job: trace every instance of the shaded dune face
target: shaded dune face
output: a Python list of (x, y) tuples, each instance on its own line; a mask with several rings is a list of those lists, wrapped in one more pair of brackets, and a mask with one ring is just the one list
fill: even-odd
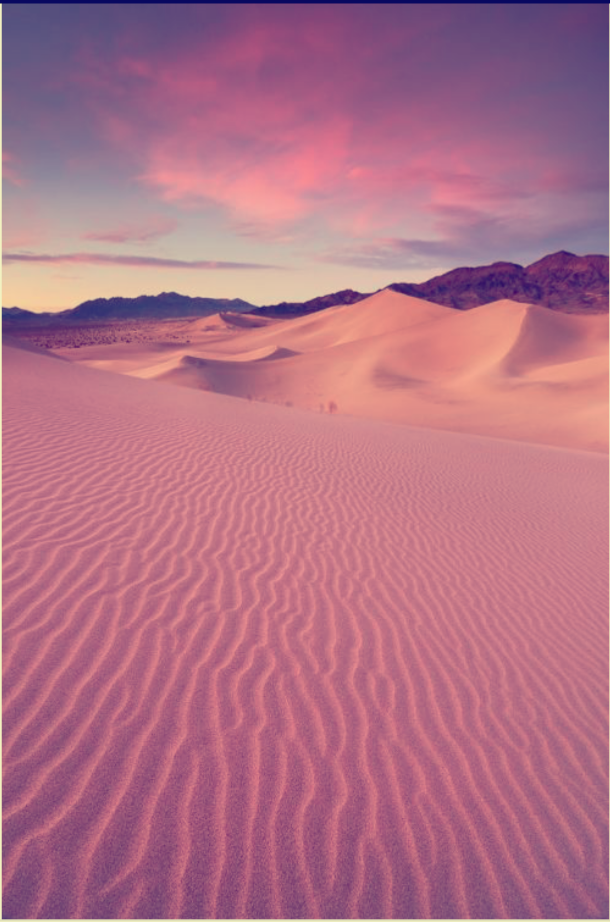
[(535, 306), (528, 306), (520, 327), (519, 335), (504, 359), (503, 368), (508, 374), (517, 375), (547, 366), (568, 365), (573, 362), (608, 355), (608, 317), (604, 315), (585, 317), (574, 315), (554, 313)]
[[(3, 348), (4, 531), (3, 642), (4, 823), (3, 916), (10, 918), (604, 918), (608, 916), (607, 693), (607, 458), (600, 455), (303, 412), (112, 374), (12, 348)], [(307, 361), (303, 354), (238, 363), (242, 370)], [(515, 324), (519, 361), (530, 360)], [(357, 340), (333, 348), (356, 351)]]

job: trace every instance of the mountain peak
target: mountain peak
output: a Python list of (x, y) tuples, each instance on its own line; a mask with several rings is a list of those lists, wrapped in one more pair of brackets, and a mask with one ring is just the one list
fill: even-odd
[(528, 270), (541, 265), (550, 266), (564, 265), (575, 260), (586, 259), (589, 257), (579, 257), (574, 254), (567, 251), (562, 250), (555, 253), (547, 255), (527, 267)]

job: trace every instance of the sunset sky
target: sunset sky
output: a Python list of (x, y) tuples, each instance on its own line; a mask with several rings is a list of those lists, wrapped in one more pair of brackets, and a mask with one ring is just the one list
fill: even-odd
[(606, 4), (268, 5), (3, 4), (3, 305), (39, 310), (68, 309), (89, 298), (177, 292), (198, 296), (242, 298), (256, 304), (305, 299), (350, 287), (367, 293), (397, 281), (422, 281), (455, 267), (507, 260), (525, 265), (561, 248), (581, 255), (608, 252), (608, 10)]

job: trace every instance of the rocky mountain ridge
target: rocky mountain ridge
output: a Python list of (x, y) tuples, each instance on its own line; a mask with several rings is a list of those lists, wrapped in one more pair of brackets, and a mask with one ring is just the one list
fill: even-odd
[[(466, 310), (498, 300), (511, 299), (520, 302), (538, 304), (553, 310), (568, 313), (608, 313), (609, 281), (609, 257), (602, 255), (577, 256), (563, 250), (545, 257), (527, 267), (508, 262), (497, 262), (487, 266), (457, 268), (422, 283), (393, 283), (386, 288), (459, 310)], [(221, 312), (251, 313), (269, 317), (284, 318), (295, 317), (323, 310), (336, 305), (356, 303), (375, 292), (363, 293), (347, 289), (303, 302), (287, 302), (259, 307), (240, 299), (195, 298), (172, 292), (155, 296), (143, 295), (136, 298), (100, 298), (84, 302), (72, 309), (54, 313), (37, 313), (16, 307), (2, 308), (3, 322), (8, 326), (65, 323), (113, 322), (119, 320), (153, 319), (157, 320), (191, 316), (206, 316)]]
[(609, 281), (609, 257), (598, 255), (579, 257), (563, 251), (545, 257), (527, 267), (507, 262), (498, 262), (488, 266), (473, 268), (459, 268), (420, 284), (392, 284), (391, 289), (453, 308), (466, 310), (501, 299), (509, 299), (521, 302), (538, 304), (562, 312), (596, 313), (608, 311)]

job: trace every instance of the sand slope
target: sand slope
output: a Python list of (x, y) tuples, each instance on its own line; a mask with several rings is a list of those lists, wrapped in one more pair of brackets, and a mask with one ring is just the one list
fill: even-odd
[[(6, 347), (3, 366), (4, 480), (4, 904), (4, 918), (606, 918), (608, 913), (607, 698), (607, 458), (599, 455), (309, 413), (117, 375)], [(526, 349), (510, 359), (531, 366)]]
[[(286, 404), (316, 411), (321, 410), (409, 424), (603, 452), (608, 450), (608, 315), (563, 315), (541, 307), (509, 301), (496, 302), (466, 312), (457, 311), (391, 291), (383, 291), (356, 304), (341, 306), (297, 319), (259, 323), (260, 319), (240, 316), (234, 325), (231, 315), (197, 321), (188, 326), (189, 344), (165, 349), (161, 357), (155, 348), (102, 347), (79, 350), (78, 361), (142, 377), (156, 377), (174, 384), (262, 401)], [(74, 350), (62, 353), (74, 360)]]

